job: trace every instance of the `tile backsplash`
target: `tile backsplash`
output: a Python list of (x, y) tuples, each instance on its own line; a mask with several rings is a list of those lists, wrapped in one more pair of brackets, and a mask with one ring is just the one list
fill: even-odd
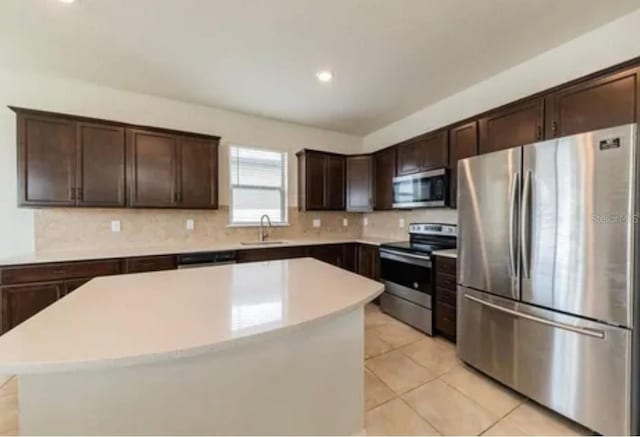
[[(41, 209), (35, 210), (35, 232), (36, 252), (41, 253), (75, 250), (81, 251), (98, 249), (102, 250), (159, 246), (204, 245), (208, 243), (233, 242), (258, 239), (258, 230), (254, 227), (229, 227), (229, 211), (226, 205), (217, 210), (104, 209), (87, 209), (61, 208)], [(273, 227), (271, 235), (274, 239), (354, 238), (371, 237), (393, 240), (406, 240), (409, 223), (429, 221), (434, 222), (457, 223), (457, 211), (448, 209), (434, 209), (391, 211), (384, 211), (365, 214), (341, 212), (300, 212), (295, 208), (289, 208), (289, 227)], [(193, 220), (193, 230), (187, 230), (187, 220)], [(320, 227), (314, 227), (314, 220), (320, 220)], [(363, 218), (367, 219), (367, 225), (363, 227)], [(111, 231), (119, 226), (120, 232)], [(401, 219), (405, 222), (400, 226)]]
[[(40, 253), (73, 250), (82, 251), (86, 250), (181, 245), (204, 245), (208, 243), (253, 240), (258, 239), (258, 229), (254, 227), (229, 227), (229, 211), (227, 206), (223, 206), (213, 211), (199, 210), (93, 209), (54, 208), (35, 210), (35, 231), (36, 251)], [(295, 208), (289, 208), (289, 226), (272, 228), (271, 236), (275, 239), (333, 238), (359, 238), (362, 234), (362, 225), (361, 214), (341, 212), (300, 212)], [(112, 221), (119, 221), (120, 232), (112, 232)], [(193, 220), (194, 230), (187, 230), (187, 222)], [(320, 219), (320, 227), (313, 227), (313, 219)], [(344, 226), (344, 218), (347, 218), (347, 226)]]
[(457, 223), (457, 210), (441, 208), (443, 209), (394, 210), (396, 211), (381, 211), (365, 214), (364, 217), (367, 221), (367, 225), (362, 227), (363, 231), (363, 237), (389, 238), (395, 240), (408, 240), (408, 227), (411, 223), (422, 222)]

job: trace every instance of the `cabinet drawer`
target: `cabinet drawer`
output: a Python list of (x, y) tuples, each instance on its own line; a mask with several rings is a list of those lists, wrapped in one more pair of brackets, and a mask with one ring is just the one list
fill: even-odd
[(436, 259), (436, 272), (442, 272), (447, 273), (455, 276), (457, 274), (456, 269), (456, 259), (447, 257), (437, 256)]
[(436, 287), (436, 300), (439, 302), (445, 303), (455, 308), (457, 304), (457, 295), (455, 291), (438, 287)]
[(128, 258), (124, 260), (124, 273), (130, 273), (147, 272), (167, 270), (173, 270), (177, 268), (177, 262), (176, 257), (172, 255), (160, 256), (144, 257)]
[(265, 248), (259, 249), (246, 249), (237, 251), (236, 256), (236, 262), (240, 263), (287, 259), (305, 257), (306, 255), (306, 248), (302, 246), (297, 246), (295, 247)]
[(88, 278), (100, 276), (114, 275), (120, 273), (120, 261), (116, 259), (112, 260), (104, 260), (81, 262), (59, 263), (11, 267), (0, 269), (0, 283), (5, 285), (13, 284), (51, 281), (78, 278)]
[(455, 341), (456, 335), (456, 308), (441, 302), (436, 302), (435, 323), (436, 330), (446, 337)]
[(445, 288), (454, 291), (456, 288), (456, 276), (449, 274), (441, 272), (437, 272), (435, 282), (436, 280), (436, 286), (441, 288)]

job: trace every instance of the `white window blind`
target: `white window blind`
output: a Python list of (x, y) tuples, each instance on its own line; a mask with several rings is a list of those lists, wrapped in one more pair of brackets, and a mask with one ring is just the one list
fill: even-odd
[(230, 146), (230, 202), (231, 206), (230, 217), (232, 224), (257, 224), (263, 214), (268, 214), (272, 223), (281, 224), (287, 222), (287, 197), (286, 193), (287, 181), (287, 153), (255, 149), (238, 146)]

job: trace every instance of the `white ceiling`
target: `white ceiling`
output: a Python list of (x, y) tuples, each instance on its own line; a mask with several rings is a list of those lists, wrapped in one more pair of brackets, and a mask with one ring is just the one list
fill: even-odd
[[(360, 135), (369, 133), (468, 86), (640, 7), (639, 0), (186, 0), (79, 0), (69, 6), (56, 0), (0, 0), (0, 66), (23, 69), (76, 78), (95, 83)], [(320, 84), (313, 74), (324, 67), (334, 70), (334, 81), (328, 85)]]

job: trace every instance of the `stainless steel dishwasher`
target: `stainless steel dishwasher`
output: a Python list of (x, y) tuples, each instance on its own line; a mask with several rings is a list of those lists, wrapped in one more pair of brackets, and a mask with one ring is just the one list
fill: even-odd
[(220, 252), (203, 252), (180, 255), (178, 255), (178, 269), (195, 268), (222, 265), (233, 264), (236, 262), (235, 257), (235, 251), (222, 251)]

